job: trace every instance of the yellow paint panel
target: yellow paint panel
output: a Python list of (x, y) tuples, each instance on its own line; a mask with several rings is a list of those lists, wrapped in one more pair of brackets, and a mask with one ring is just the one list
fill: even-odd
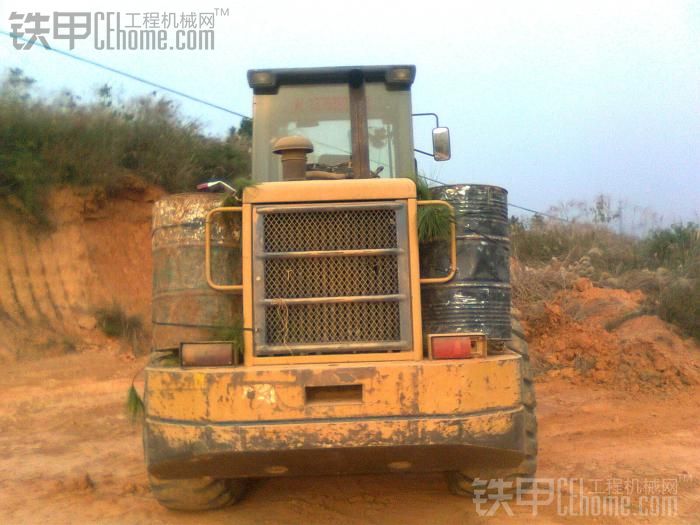
[(197, 444), (207, 442), (225, 444), (227, 452), (247, 452), (284, 449), (289, 450), (308, 448), (326, 448), (362, 446), (401, 445), (420, 444), (424, 445), (461, 442), (465, 434), (475, 437), (507, 434), (512, 429), (515, 418), (522, 408), (458, 418), (404, 419), (324, 422), (287, 423), (256, 425), (190, 426), (150, 421), (149, 428), (152, 433), (164, 439), (172, 446), (184, 445), (189, 451), (196, 453)]
[(416, 189), (415, 184), (412, 180), (405, 178), (397, 179), (352, 179), (336, 181), (322, 181), (318, 180), (274, 182), (263, 183), (244, 189), (243, 204), (278, 203), (328, 202), (337, 201), (406, 199), (416, 197)]
[(208, 395), (210, 389), (207, 383), (207, 374), (201, 371), (188, 374), (181, 373), (176, 369), (163, 369), (158, 373), (150, 373), (147, 368), (146, 399), (148, 414), (158, 414), (171, 419), (200, 421), (206, 419)]
[[(516, 405), (520, 402), (520, 358), (514, 354), (481, 359), (436, 361), (364, 363), (329, 365), (262, 366), (258, 367), (190, 369), (147, 369), (147, 397), (148, 415), (161, 418), (203, 421), (274, 421), (305, 419), (432, 414), (461, 414)], [(328, 387), (361, 384), (361, 402), (340, 400), (323, 403), (306, 403), (306, 387)]]
[[(519, 401), (521, 392), (520, 370), (518, 362), (486, 359), (476, 371), (467, 366), (448, 366), (447, 370), (440, 367), (428, 366), (423, 367), (420, 382), (420, 407), (429, 406), (434, 413), (449, 413), (455, 410), (462, 411), (470, 411), (491, 407), (507, 407)], [(436, 397), (435, 392), (441, 392)], [(449, 360), (444, 362), (458, 362)]]

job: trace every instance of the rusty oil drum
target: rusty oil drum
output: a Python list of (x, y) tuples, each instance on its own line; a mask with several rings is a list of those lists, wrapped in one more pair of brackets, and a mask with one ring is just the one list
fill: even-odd
[[(221, 206), (222, 194), (191, 193), (167, 196), (154, 203), (152, 234), (153, 278), (152, 318), (153, 326), (153, 349), (176, 348), (181, 342), (213, 340), (224, 330), (240, 325), (242, 317), (242, 300), (240, 294), (217, 292), (208, 286), (205, 275), (205, 216), (211, 209)], [(241, 282), (240, 217), (230, 214), (223, 215), (217, 214), (212, 225), (212, 278), (218, 284), (237, 284)]]
[[(511, 338), (511, 297), (509, 263), (510, 249), (507, 201), (507, 191), (499, 187), (487, 185), (451, 185), (433, 188), (433, 197), (450, 203), (455, 209), (457, 232), (457, 273), (452, 280), (444, 284), (421, 285), (423, 333), (457, 333), (474, 332), (485, 333), (489, 339), (506, 340)], [(442, 276), (448, 274), (450, 258), (448, 242), (421, 243), (421, 276)]]

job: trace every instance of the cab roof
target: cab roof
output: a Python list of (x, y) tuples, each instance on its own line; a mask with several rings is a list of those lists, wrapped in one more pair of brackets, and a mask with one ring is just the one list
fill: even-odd
[(382, 66), (352, 66), (309, 68), (257, 69), (247, 71), (248, 82), (255, 94), (275, 94), (281, 85), (327, 84), (346, 83), (352, 85), (356, 85), (366, 82), (385, 82), (388, 88), (404, 90), (409, 89), (415, 78), (416, 69), (414, 65), (384, 65)]

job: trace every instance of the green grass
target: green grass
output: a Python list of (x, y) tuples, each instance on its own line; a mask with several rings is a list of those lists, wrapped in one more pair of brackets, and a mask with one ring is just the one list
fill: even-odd
[(230, 206), (232, 207), (241, 205), (244, 192), (246, 188), (255, 187), (257, 183), (246, 177), (237, 177), (229, 184), (234, 188), (235, 192), (234, 194), (226, 194), (221, 203), (221, 206), (226, 207)]
[(244, 347), (244, 342), (243, 338), (245, 329), (241, 323), (237, 323), (230, 326), (218, 328), (219, 329), (212, 330), (211, 340), (216, 341), (227, 341), (233, 343), (234, 352), (238, 353), (239, 357), (243, 355)]
[(421, 242), (429, 242), (433, 241), (446, 240), (450, 238), (451, 226), (454, 221), (451, 211), (447, 208), (443, 206), (435, 206), (426, 205), (418, 207), (418, 228), (419, 238)]
[(138, 393), (133, 382), (132, 383), (127, 393), (127, 397), (125, 407), (128, 416), (132, 423), (135, 423), (139, 421), (143, 418), (145, 411), (145, 405), (142, 398)]
[[(451, 226), (454, 220), (448, 208), (441, 206), (433, 206), (426, 205), (418, 207), (417, 217), (419, 238), (421, 242), (428, 242), (446, 240), (450, 237)], [(434, 200), (430, 187), (426, 179), (419, 175), (412, 179), (416, 185), (417, 193), (417, 198), (419, 201), (430, 200)]]

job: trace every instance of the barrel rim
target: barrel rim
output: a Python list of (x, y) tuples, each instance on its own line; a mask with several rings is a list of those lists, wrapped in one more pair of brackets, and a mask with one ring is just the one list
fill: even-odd
[(466, 187), (489, 188), (496, 189), (501, 191), (507, 195), (508, 191), (506, 188), (492, 184), (468, 183), (458, 183), (454, 184), (443, 184), (430, 187), (431, 191), (437, 190), (443, 188), (459, 188)]

